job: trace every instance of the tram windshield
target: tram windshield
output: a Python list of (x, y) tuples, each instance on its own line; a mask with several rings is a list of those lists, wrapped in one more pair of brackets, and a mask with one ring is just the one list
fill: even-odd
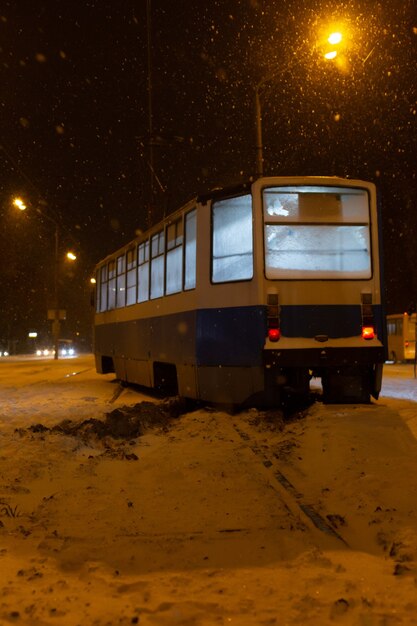
[(332, 186), (267, 187), (263, 192), (263, 199), (266, 277), (272, 279), (323, 279), (365, 279), (371, 277), (371, 265), (369, 219), (369, 197), (366, 189), (336, 187)]

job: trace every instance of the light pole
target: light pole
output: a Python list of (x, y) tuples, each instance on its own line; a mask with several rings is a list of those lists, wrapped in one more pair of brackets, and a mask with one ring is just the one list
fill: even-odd
[[(292, 68), (299, 63), (299, 57), (296, 57), (289, 63), (283, 67), (279, 68), (270, 75), (266, 76), (257, 83), (254, 88), (255, 104), (256, 148), (256, 178), (263, 177), (264, 171), (263, 146), (262, 116), (261, 95), (262, 90), (268, 82), (272, 82), (284, 72)], [(323, 58), (331, 60), (335, 59), (338, 53), (337, 48), (343, 40), (343, 36), (341, 32), (331, 32), (327, 38), (327, 42), (332, 47), (325, 53), (323, 53)]]
[(255, 101), (256, 140), (256, 174), (257, 178), (262, 177), (264, 172), (263, 163), (264, 163), (263, 154), (263, 142), (262, 119), (261, 95), (261, 91), (268, 82), (272, 82), (285, 71), (291, 69), (296, 63), (295, 59), (291, 64), (291, 62), (284, 67), (277, 70), (270, 75), (263, 78), (256, 84), (254, 89)]
[(254, 90), (255, 102), (255, 112), (256, 134), (256, 174), (257, 178), (262, 177), (264, 172), (263, 145), (262, 117), (261, 94), (262, 90), (268, 82), (272, 82), (284, 72), (290, 69), (299, 62), (297, 57), (291, 62), (284, 66), (286, 67), (279, 68), (269, 75), (260, 80), (255, 86)]
[[(263, 146), (262, 113), (261, 101), (260, 94), (262, 89), (266, 84), (267, 82), (274, 81), (282, 72), (284, 70), (273, 73), (270, 77), (269, 75), (257, 83), (255, 87), (255, 106), (256, 128), (256, 177), (259, 178), (263, 176), (264, 172)], [(289, 68), (291, 66), (287, 66), (285, 69)]]
[(262, 83), (258, 83), (255, 88), (255, 105), (256, 127), (256, 174), (257, 178), (263, 177), (263, 155), (262, 132), (262, 113), (260, 99), (260, 95), (259, 91)]
[[(36, 208), (36, 210), (42, 217), (50, 222), (54, 225), (54, 261), (53, 284), (53, 308), (48, 310), (48, 320), (52, 320), (52, 332), (54, 347), (54, 359), (59, 359), (59, 350), (60, 328), (61, 320), (65, 319), (65, 312), (59, 308), (59, 263), (60, 233), (58, 221)], [(12, 202), (15, 207), (22, 211), (28, 209), (26, 204), (20, 197), (15, 197)], [(73, 252), (66, 252), (66, 258), (70, 261), (75, 261), (77, 257)]]
[[(59, 265), (59, 227), (57, 222), (50, 217), (50, 221), (55, 225), (55, 232), (54, 239), (55, 243), (54, 266), (54, 286), (53, 309), (52, 332), (54, 343), (54, 359), (59, 359), (60, 319), (60, 312), (58, 304), (59, 299), (58, 296), (58, 287)], [(48, 310), (48, 317), (50, 316), (50, 312)]]

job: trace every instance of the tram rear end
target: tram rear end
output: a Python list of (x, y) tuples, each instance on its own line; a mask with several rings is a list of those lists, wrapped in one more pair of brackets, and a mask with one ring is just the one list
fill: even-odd
[(260, 212), (263, 216), (264, 282), (264, 296), (266, 304), (267, 337), (263, 351), (267, 394), (272, 397), (277, 393), (308, 393), (311, 376), (321, 378), (324, 402), (368, 402), (371, 396), (378, 398), (381, 386), (383, 363), (385, 359), (385, 330), (381, 294), (381, 280), (378, 217), (375, 186), (368, 182), (328, 178), (312, 179), (286, 179), (283, 184), (277, 184), (277, 179), (265, 179), (254, 184), (260, 187), (254, 194), (261, 202)]

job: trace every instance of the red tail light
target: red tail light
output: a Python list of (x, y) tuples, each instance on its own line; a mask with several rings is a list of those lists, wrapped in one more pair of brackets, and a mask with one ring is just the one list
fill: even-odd
[(407, 341), (405, 341), (405, 347), (408, 348), (409, 346), (409, 342)]
[(268, 337), (271, 342), (275, 342), (279, 341), (281, 334), (280, 330), (277, 328), (269, 328), (268, 331)]
[(366, 326), (362, 327), (362, 338), (366, 340), (370, 340), (375, 338), (375, 331), (373, 326)]

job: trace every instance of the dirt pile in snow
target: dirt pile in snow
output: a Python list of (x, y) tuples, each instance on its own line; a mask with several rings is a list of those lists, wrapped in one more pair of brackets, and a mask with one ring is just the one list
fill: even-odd
[(79, 437), (86, 439), (93, 437), (100, 439), (111, 438), (121, 440), (128, 440), (143, 436), (147, 431), (158, 428), (164, 431), (168, 431), (173, 421), (186, 411), (185, 402), (178, 398), (172, 398), (159, 403), (144, 401), (134, 405), (117, 408), (107, 413), (103, 419), (92, 418), (80, 421), (75, 421), (67, 419), (51, 427), (38, 423), (30, 426), (26, 429), (16, 429), (22, 436), (25, 432), (36, 433), (50, 432)]

